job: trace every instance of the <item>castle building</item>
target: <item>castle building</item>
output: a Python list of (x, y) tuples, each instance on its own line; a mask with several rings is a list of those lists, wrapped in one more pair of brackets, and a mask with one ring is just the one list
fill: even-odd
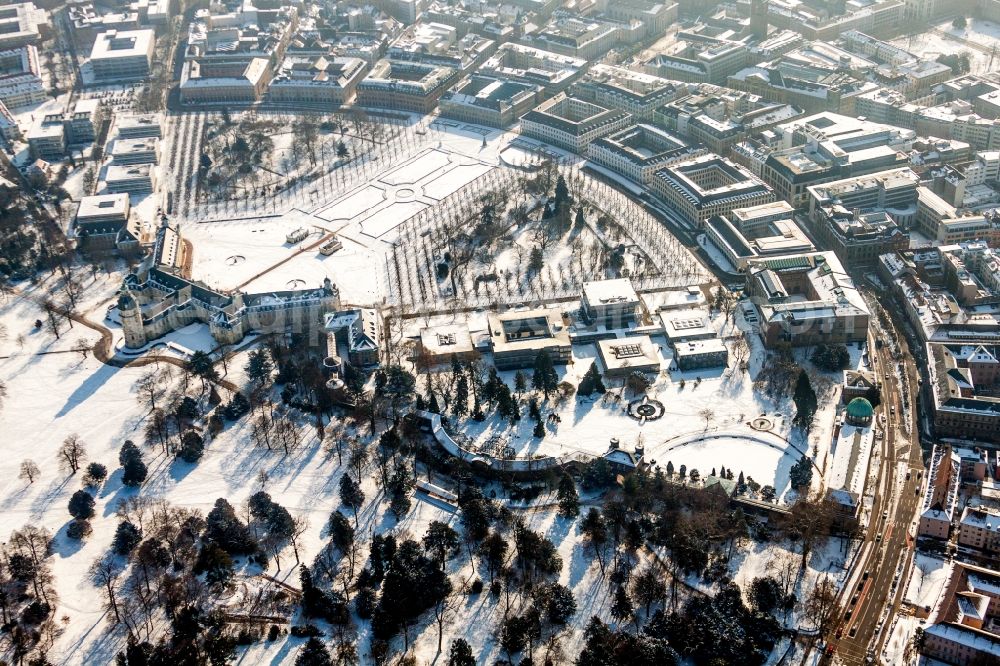
[(323, 313), (340, 307), (339, 293), (327, 277), (319, 288), (250, 294), (220, 291), (184, 276), (186, 253), (181, 233), (175, 228), (166, 224), (159, 230), (153, 252), (135, 271), (126, 276), (118, 300), (118, 305), (126, 348), (140, 349), (151, 341), (193, 323), (206, 323), (213, 338), (221, 344), (235, 344), (251, 331), (285, 331), (291, 328), (302, 331), (314, 327), (318, 330), (323, 324)]

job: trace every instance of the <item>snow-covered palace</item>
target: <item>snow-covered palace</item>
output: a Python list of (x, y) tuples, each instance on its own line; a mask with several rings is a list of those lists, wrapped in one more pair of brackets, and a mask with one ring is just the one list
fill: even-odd
[(328, 278), (317, 288), (248, 294), (239, 291), (225, 292), (213, 289), (203, 283), (184, 277), (184, 268), (188, 263), (187, 246), (177, 228), (165, 223), (158, 232), (153, 252), (132, 272), (124, 279), (118, 302), (126, 348), (141, 349), (150, 341), (193, 323), (206, 323), (213, 338), (221, 344), (237, 344), (249, 331), (304, 331), (311, 328), (321, 328), (324, 313), (340, 308), (339, 292)]

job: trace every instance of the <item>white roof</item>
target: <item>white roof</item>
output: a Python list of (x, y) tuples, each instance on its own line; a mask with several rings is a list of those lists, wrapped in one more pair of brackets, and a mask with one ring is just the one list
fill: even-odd
[(108, 215), (117, 214), (125, 215), (128, 210), (130, 201), (128, 194), (123, 193), (121, 194), (115, 194), (91, 196), (86, 196), (81, 198), (79, 208), (77, 214), (78, 219), (85, 219), (89, 217), (103, 217)]
[(96, 39), (90, 55), (91, 60), (133, 57), (138, 56), (148, 56), (151, 51), (155, 33), (153, 29), (140, 29), (136, 30), (121, 31), (111, 30), (99, 34)]
[(470, 352), (473, 348), (473, 343), (467, 324), (453, 324), (451, 325), (428, 327), (420, 330), (420, 339), (423, 349), (432, 355), (445, 355)]
[(638, 297), (629, 279), (625, 278), (613, 279), (585, 282), (583, 286), (583, 294), (591, 305), (611, 303), (638, 303)]
[(642, 335), (598, 341), (598, 349), (606, 370), (619, 370), (629, 368), (648, 369), (652, 366), (659, 367), (661, 361), (658, 351), (658, 346), (653, 344), (649, 336)]

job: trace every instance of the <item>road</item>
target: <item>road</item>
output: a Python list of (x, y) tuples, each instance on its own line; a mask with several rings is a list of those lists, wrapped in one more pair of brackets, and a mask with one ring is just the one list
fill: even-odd
[[(905, 340), (879, 302), (873, 298), (869, 300), (873, 313), (870, 337), (884, 342), (880, 350), (873, 344), (875, 372), (882, 383), (882, 401), (877, 418), (884, 423), (884, 436), (877, 451), (879, 466), (868, 526), (864, 533), (861, 551), (842, 591), (838, 629), (839, 637), (829, 641), (835, 656), (826, 655), (824, 663), (858, 664), (879, 663), (878, 656), (887, 638), (892, 616), (898, 611), (912, 559), (914, 543), (909, 531), (919, 507), (923, 464), (919, 441), (915, 389), (918, 385), (917, 373)], [(897, 353), (893, 352), (893, 339), (898, 344)]]

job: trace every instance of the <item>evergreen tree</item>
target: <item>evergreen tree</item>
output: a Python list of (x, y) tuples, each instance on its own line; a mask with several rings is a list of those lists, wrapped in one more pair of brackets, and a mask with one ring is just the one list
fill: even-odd
[(330, 653), (321, 641), (316, 637), (310, 637), (298, 655), (295, 662), (295, 666), (332, 666), (333, 662)]
[(148, 472), (147, 467), (141, 459), (137, 459), (128, 461), (123, 467), (122, 483), (126, 486), (135, 487), (140, 485), (146, 479)]
[(77, 490), (71, 497), (68, 504), (68, 509), (70, 514), (74, 519), (83, 521), (88, 520), (93, 517), (95, 513), (94, 506), (95, 504), (93, 496), (88, 492), (84, 490)]
[(525, 375), (521, 370), (517, 370), (514, 377), (514, 386), (516, 393), (520, 396), (527, 388), (527, 379)]
[(464, 638), (457, 638), (452, 643), (450, 648), (447, 666), (476, 666), (476, 661), (469, 643)]
[(563, 176), (559, 175), (556, 185), (554, 197), (555, 211), (558, 213), (564, 203), (568, 203), (570, 199), (567, 185)]
[(390, 477), (387, 490), (390, 496), (390, 512), (399, 520), (408, 513), (411, 506), (410, 495), (414, 486), (413, 476), (405, 463), (396, 466), (391, 477)]
[(672, 461), (668, 461), (666, 465), (666, 472), (668, 477), (672, 477), (674, 473), (675, 469), (673, 464)]
[(532, 381), (533, 388), (542, 391), (547, 399), (558, 387), (558, 376), (554, 368), (551, 356), (548, 351), (543, 349), (536, 356)]
[(614, 601), (610, 610), (611, 615), (620, 625), (629, 622), (634, 615), (634, 608), (631, 600), (627, 592), (623, 586), (619, 585), (615, 593)]
[(482, 385), (480, 392), (480, 396), (485, 403), (495, 403), (498, 397), (497, 391), (502, 381), (499, 376), (495, 366), (490, 366), (488, 376), (486, 380)]
[(251, 352), (247, 363), (244, 369), (248, 377), (258, 386), (262, 386), (270, 380), (273, 369), (273, 365), (269, 356), (268, 352), (264, 347)]
[(257, 549), (255, 541), (246, 524), (241, 521), (228, 501), (223, 498), (218, 498), (207, 516), (205, 522), (205, 530), (202, 536), (203, 541), (214, 543), (227, 553), (233, 555), (250, 554)]
[(134, 524), (127, 520), (118, 524), (112, 543), (112, 549), (116, 554), (124, 556), (129, 554), (140, 543), (142, 536), (141, 532)]
[(576, 215), (574, 221), (574, 225), (577, 230), (583, 229), (585, 225), (585, 221), (583, 205), (577, 208)]
[(541, 421), (537, 421), (533, 429), (533, 437), (541, 439), (545, 437), (545, 429), (543, 424)]
[(578, 494), (576, 489), (576, 485), (571, 476), (564, 473), (559, 482), (557, 494), (559, 505), (559, 511), (561, 515), (571, 518), (579, 515), (580, 503)]
[(529, 417), (537, 422), (541, 422), (541, 415), (537, 399), (533, 397), (529, 399)]
[(529, 273), (537, 273), (541, 271), (544, 266), (544, 257), (542, 249), (538, 246), (533, 246), (529, 254), (528, 269)]
[(331, 542), (337, 550), (345, 554), (355, 541), (355, 531), (345, 515), (338, 510), (334, 510), (331, 514), (329, 522), (329, 531)]
[(439, 521), (431, 521), (422, 541), (424, 548), (439, 565), (443, 569), (447, 560), (458, 553), (460, 543), (458, 533), (447, 524)]
[(796, 415), (793, 422), (807, 432), (811, 429), (812, 424), (817, 408), (818, 403), (816, 395), (811, 385), (808, 374), (804, 370), (800, 370), (796, 383), (793, 395), (793, 401), (796, 407)]
[(364, 503), (365, 497), (364, 493), (359, 484), (353, 480), (349, 474), (346, 473), (342, 475), (339, 485), (339, 493), (342, 504), (351, 508), (354, 514), (355, 522), (356, 527), (358, 523), (358, 511)]
[(596, 362), (593, 362), (581, 380), (578, 387), (578, 394), (588, 396), (596, 392), (602, 394), (606, 391), (601, 374), (596, 366)]
[(539, 586), (535, 595), (536, 601), (544, 610), (546, 618), (552, 625), (566, 625), (577, 611), (577, 605), (572, 590), (558, 583), (546, 583)]
[(348, 612), (346, 604), (339, 595), (316, 587), (313, 581), (311, 571), (304, 565), (300, 565), (300, 588), (302, 593), (301, 606), (304, 617), (321, 619), (334, 624), (343, 624), (347, 622)]
[(441, 410), (435, 393), (431, 390), (427, 409), (428, 411), (435, 414), (440, 414)]
[(186, 370), (191, 374), (200, 378), (204, 381), (214, 381), (218, 380), (219, 376), (218, 372), (215, 368), (212, 360), (208, 353), (201, 350), (197, 350), (191, 356), (186, 364)]
[(497, 412), (512, 424), (517, 423), (520, 419), (520, 414), (518, 405), (511, 394), (509, 387), (502, 380), (496, 388), (497, 396), (496, 402), (497, 404)]
[(661, 575), (650, 566), (646, 566), (644, 569), (634, 576), (632, 584), (633, 593), (637, 601), (644, 606), (647, 619), (648, 619), (652, 605), (658, 601), (664, 599), (666, 595), (666, 586)]
[(456, 386), (455, 397), (452, 410), (455, 415), (459, 417), (464, 416), (468, 411), (468, 406), (469, 388), (467, 376), (463, 374), (459, 376)]
[(138, 486), (147, 478), (147, 468), (142, 459), (142, 454), (136, 446), (131, 440), (126, 440), (120, 450), (119, 457), (119, 461), (123, 469), (122, 482), (125, 486), (134, 487)]
[(789, 472), (789, 477), (792, 487), (798, 490), (810, 487), (813, 474), (813, 466), (811, 461), (804, 453), (797, 462), (793, 464)]
[(140, 451), (136, 445), (130, 440), (126, 440), (120, 449), (119, 456), (119, 464), (124, 467), (129, 460), (141, 460), (142, 456)]
[(181, 438), (181, 445), (177, 455), (186, 462), (191, 463), (195, 463), (202, 457), (204, 450), (204, 443), (202, 438), (195, 430), (189, 430), (184, 433)]

